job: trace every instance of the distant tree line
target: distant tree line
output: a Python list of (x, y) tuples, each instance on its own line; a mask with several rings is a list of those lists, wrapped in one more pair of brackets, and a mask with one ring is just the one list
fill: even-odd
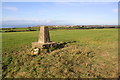
[[(49, 27), (50, 30), (61, 29), (99, 29), (112, 28), (120, 28), (119, 26), (104, 26), (95, 25), (91, 26), (93, 25), (88, 26), (90, 25), (86, 26), (87, 25), (83, 26), (85, 25), (81, 26), (78, 25), (74, 26), (46, 26)], [(36, 27), (31, 27), (17, 28), (0, 28), (0, 32), (18, 32), (31, 31), (38, 31), (40, 26), (34, 26)]]
[(104, 27), (98, 26), (94, 27), (88, 26), (78, 26), (66, 27), (64, 26), (63, 28), (62, 26), (60, 27), (49, 26), (49, 29), (52, 29), (50, 30), (55, 29), (98, 29), (111, 28), (118, 28), (120, 27), (112, 26), (107, 27), (103, 26)]

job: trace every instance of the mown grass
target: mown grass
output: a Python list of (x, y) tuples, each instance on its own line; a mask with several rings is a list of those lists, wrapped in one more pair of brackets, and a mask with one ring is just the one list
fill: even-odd
[[(3, 39), (2, 43), (3, 49), (3, 77), (12, 78), (32, 78), (30, 77), (39, 78), (108, 78), (117, 77), (118, 73), (117, 74), (118, 68), (118, 41), (118, 30), (116, 29), (93, 29), (89, 30), (54, 30), (50, 31), (51, 40), (57, 42), (68, 42), (68, 44), (63, 47), (65, 48), (55, 50), (50, 53), (43, 54), (35, 56), (31, 56), (30, 53), (31, 43), (37, 41), (38, 33), (37, 31), (29, 32), (21, 32), (3, 33)], [(74, 41), (73, 42), (75, 43), (69, 43), (70, 42)]]

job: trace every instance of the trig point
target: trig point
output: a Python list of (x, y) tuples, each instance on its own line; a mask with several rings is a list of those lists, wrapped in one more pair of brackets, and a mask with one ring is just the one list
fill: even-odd
[(48, 27), (41, 26), (40, 29), (38, 38), (38, 42), (41, 43), (49, 43), (50, 41), (49, 31)]
[(32, 48), (40, 48), (38, 49), (44, 48), (48, 48), (54, 45), (55, 44), (57, 43), (50, 41), (49, 28), (45, 26), (40, 26), (40, 29), (38, 37), (38, 42), (33, 42), (32, 44)]

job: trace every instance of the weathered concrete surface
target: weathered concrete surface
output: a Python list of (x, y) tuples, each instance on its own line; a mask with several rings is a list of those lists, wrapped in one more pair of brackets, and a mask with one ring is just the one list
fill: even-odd
[(41, 48), (48, 47), (46, 48), (53, 46), (57, 44), (54, 42), (45, 43), (33, 42), (32, 44), (32, 48)]
[(38, 42), (41, 43), (46, 43), (50, 42), (50, 38), (49, 31), (48, 27), (42, 26), (41, 25), (38, 38)]

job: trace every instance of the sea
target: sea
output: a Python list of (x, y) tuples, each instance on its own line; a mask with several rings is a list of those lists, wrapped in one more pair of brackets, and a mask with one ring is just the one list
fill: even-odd
[(39, 26), (37, 25), (0, 25), (0, 28), (17, 28), (28, 27)]

